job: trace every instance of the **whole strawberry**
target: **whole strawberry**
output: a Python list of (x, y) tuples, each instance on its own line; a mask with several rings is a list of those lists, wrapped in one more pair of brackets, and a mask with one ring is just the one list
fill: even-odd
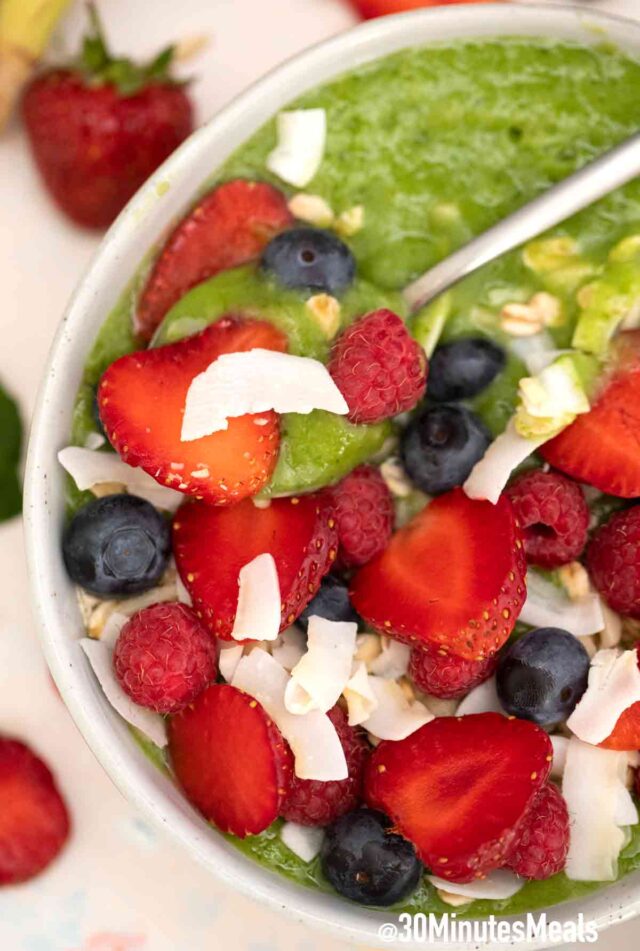
[(81, 58), (69, 67), (50, 70), (39, 75), (28, 87), (23, 102), (23, 115), (35, 160), (49, 192), (59, 207), (75, 222), (88, 228), (105, 229), (148, 177), (193, 130), (193, 109), (185, 89), (170, 77), (173, 48), (166, 49), (148, 64), (138, 65), (127, 59), (112, 57), (107, 48), (95, 8), (89, 6), (93, 33), (85, 38)]
[(368, 19), (387, 15), (391, 15), (421, 8), (460, 3), (470, 3), (483, 2), (483, 0), (351, 0), (352, 4), (363, 17)]
[(55, 859), (69, 837), (71, 823), (65, 802), (47, 765), (25, 743), (0, 735), (0, 886), (12, 885), (29, 880), (40, 873)]

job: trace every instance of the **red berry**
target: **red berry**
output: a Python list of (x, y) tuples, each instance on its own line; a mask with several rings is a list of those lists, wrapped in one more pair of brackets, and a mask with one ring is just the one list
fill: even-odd
[(577, 480), (594, 486), (604, 493), (626, 498), (640, 497), (640, 453), (638, 449), (638, 434), (640, 427), (640, 330), (620, 333), (612, 346), (608, 361), (612, 369), (610, 374), (590, 411), (577, 417), (572, 424), (540, 448), (541, 455), (552, 465)]
[(592, 581), (599, 592), (613, 610), (621, 614), (640, 619), (640, 507), (634, 507), (615, 514), (595, 533), (587, 550), (587, 566)]
[(239, 179), (227, 182), (208, 192), (177, 226), (167, 240), (155, 263), (140, 297), (136, 317), (137, 328), (144, 339), (148, 340), (173, 304), (195, 285), (223, 270), (241, 265), (258, 257), (271, 238), (294, 222), (284, 195), (269, 184)]
[(506, 865), (523, 878), (539, 880), (547, 879), (561, 871), (565, 866), (569, 846), (570, 834), (569, 814), (565, 800), (555, 785), (549, 783), (540, 790), (518, 828), (515, 846), (508, 856)]
[(65, 803), (47, 766), (22, 742), (0, 736), (0, 885), (10, 885), (25, 881), (39, 874), (56, 857), (67, 840), (70, 830), (70, 820)]
[(248, 351), (257, 348), (286, 351), (286, 338), (271, 323), (226, 315), (198, 333), (175, 343), (124, 355), (109, 366), (100, 381), (97, 398), (101, 420), (113, 446), (126, 463), (140, 467), (162, 484), (217, 505), (233, 504), (257, 492), (268, 482), (277, 460), (279, 441), (279, 417), (272, 411), (229, 419), (227, 429), (186, 443), (180, 437), (186, 397), (192, 380), (222, 354)]
[(193, 111), (187, 92), (182, 86), (168, 82), (152, 82), (130, 95), (122, 95), (114, 84), (87, 82), (84, 75), (74, 70), (54, 70), (36, 78), (26, 92), (23, 109), (26, 128), (37, 166), (51, 195), (60, 209), (81, 226), (100, 229), (108, 227), (136, 191), (169, 155), (180, 145), (193, 129)]
[(189, 801), (221, 830), (240, 837), (259, 834), (276, 819), (293, 775), (293, 756), (289, 747), (261, 705), (249, 695), (228, 684), (211, 684), (192, 705), (169, 719), (169, 749), (173, 770)]
[[(248, 499), (236, 505), (224, 507), (195, 503), (184, 504), (176, 514), (173, 526), (173, 547), (178, 571), (192, 598), (195, 609), (215, 636), (228, 640), (234, 623), (238, 599), (238, 578), (240, 569), (260, 554), (270, 553), (275, 561), (280, 585), (282, 615), (281, 630), (291, 625), (318, 591), (322, 579), (335, 561), (337, 545), (335, 522), (329, 500), (324, 492), (291, 498), (274, 499), (267, 508), (258, 508)], [(261, 639), (261, 631), (256, 631), (255, 640)]]
[(346, 757), (349, 775), (346, 779), (338, 781), (320, 781), (299, 779), (294, 775), (287, 795), (283, 803), (280, 814), (286, 820), (309, 826), (324, 826), (355, 808), (361, 800), (361, 796), (365, 764), (368, 758), (369, 748), (360, 731), (348, 725), (347, 719), (341, 708), (336, 706), (328, 714), (336, 730)]
[(459, 487), (434, 499), (408, 523), (395, 532), (385, 550), (356, 572), (351, 581), (350, 595), (354, 609), (375, 630), (417, 647), (433, 643), (473, 662), (493, 654), (505, 643), (514, 627), (525, 599), (525, 568), (524, 551), (511, 504), (503, 494), (495, 506), (489, 502), (469, 499)]
[(413, 408), (425, 393), (427, 376), (427, 362), (423, 349), (410, 335), (401, 318), (389, 310), (381, 309), (360, 318), (341, 334), (333, 346), (328, 370), (349, 406), (349, 419), (355, 423), (375, 423)]
[(512, 502), (517, 519), (522, 529), (527, 559), (530, 563), (549, 569), (561, 566), (579, 557), (586, 543), (589, 520), (589, 511), (581, 486), (559, 473), (535, 470), (521, 474), (507, 489), (507, 493)]
[(381, 741), (369, 759), (365, 775), (365, 799), (370, 807), (380, 810), (391, 819), (394, 829), (414, 844), (419, 857), (435, 874), (452, 882), (470, 882), (503, 865), (512, 847), (521, 821), (549, 774), (552, 758), (552, 748), (548, 735), (533, 723), (492, 713), (457, 717), (438, 717), (401, 741)]
[(497, 664), (497, 654), (481, 660), (473, 660), (465, 659), (449, 652), (444, 648), (440, 648), (425, 643), (422, 647), (413, 649), (410, 658), (409, 675), (420, 689), (436, 697), (443, 699), (454, 699), (462, 696), (491, 676)]
[(342, 567), (360, 567), (385, 548), (392, 534), (395, 513), (391, 495), (378, 469), (363, 464), (330, 490), (339, 539), (339, 561)]
[(485, 2), (485, 0), (351, 0), (352, 4), (364, 18), (374, 18), (427, 7), (457, 3), (470, 3)]
[[(621, 751), (637, 751), (640, 747), (640, 702), (634, 702), (622, 712), (609, 736), (598, 745), (606, 749)], [(636, 771), (636, 787), (640, 796), (640, 771)], [(640, 667), (640, 643), (637, 643), (635, 649), (638, 656), (638, 664)]]
[(138, 612), (123, 626), (114, 651), (114, 668), (118, 680), (124, 690), (134, 702), (162, 714), (176, 713), (190, 703), (216, 678), (217, 670), (215, 641), (190, 607), (179, 603), (158, 603)]

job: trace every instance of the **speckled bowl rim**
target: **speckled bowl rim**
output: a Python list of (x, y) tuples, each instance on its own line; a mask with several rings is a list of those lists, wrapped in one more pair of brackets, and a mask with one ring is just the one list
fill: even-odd
[[(362, 64), (403, 48), (453, 38), (510, 35), (539, 35), (593, 42), (608, 40), (633, 53), (640, 54), (640, 24), (584, 8), (494, 4), (440, 7), (374, 20), (305, 51), (258, 81), (194, 134), (141, 189), (112, 226), (76, 290), (54, 340), (38, 396), (29, 445), (25, 494), (25, 528), (33, 605), (44, 653), (58, 688), (84, 738), (117, 787), (144, 816), (169, 832), (173, 839), (229, 887), (284, 913), (289, 919), (320, 928), (336, 938), (381, 947), (388, 943), (377, 933), (381, 923), (395, 920), (393, 915), (354, 906), (334, 896), (303, 887), (262, 867), (241, 853), (197, 815), (170, 780), (150, 764), (105, 699), (76, 641), (84, 633), (74, 591), (63, 569), (59, 543), (64, 514), (64, 479), (55, 455), (68, 441), (73, 400), (90, 343), (146, 252), (189, 203), (198, 187), (271, 115), (301, 93)], [(640, 871), (587, 898), (553, 907), (550, 918), (563, 922), (575, 921), (580, 911), (600, 929), (635, 916), (640, 908)], [(511, 942), (512, 949), (536, 949), (564, 943), (541, 940)], [(448, 951), (469, 951), (469, 943), (439, 940), (435, 945)]]

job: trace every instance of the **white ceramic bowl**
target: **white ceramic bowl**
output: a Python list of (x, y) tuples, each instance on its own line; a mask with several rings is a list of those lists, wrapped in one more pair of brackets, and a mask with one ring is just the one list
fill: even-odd
[[(371, 946), (385, 945), (377, 928), (393, 916), (351, 905), (336, 897), (298, 886), (250, 861), (216, 833), (189, 805), (175, 786), (150, 764), (105, 699), (77, 643), (83, 628), (73, 588), (66, 575), (59, 549), (64, 510), (63, 474), (55, 455), (68, 441), (73, 403), (89, 344), (150, 246), (188, 206), (196, 189), (269, 117), (299, 94), (359, 65), (405, 47), (460, 37), (512, 35), (539, 35), (569, 38), (591, 43), (606, 39), (640, 55), (640, 25), (583, 9), (490, 4), (476, 6), (450, 6), (376, 20), (315, 47), (291, 60), (257, 83), (191, 137), (143, 187), (111, 228), (76, 292), (56, 336), (41, 389), (31, 435), (26, 480), (25, 519), (33, 599), (46, 658), (64, 700), (90, 747), (120, 790), (147, 818), (164, 827), (185, 849), (231, 887), (253, 897), (303, 923), (319, 926), (339, 938), (361, 941)], [(640, 872), (588, 898), (554, 908), (551, 918), (563, 922), (573, 921), (580, 910), (601, 929), (635, 915), (640, 908)], [(540, 939), (511, 945), (516, 948), (542, 948), (554, 943)], [(441, 941), (440, 949), (468, 949), (470, 944)]]

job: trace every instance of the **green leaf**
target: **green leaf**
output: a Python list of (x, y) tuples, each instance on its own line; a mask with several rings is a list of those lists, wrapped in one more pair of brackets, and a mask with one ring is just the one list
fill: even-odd
[(108, 65), (110, 59), (108, 51), (103, 27), (95, 4), (91, 3), (88, 6), (88, 14), (92, 32), (86, 35), (83, 42), (82, 62), (85, 67), (89, 72), (98, 73)]
[(18, 473), (22, 443), (22, 427), (16, 403), (9, 396), (0, 385), (0, 521), (4, 521), (20, 513), (22, 504), (21, 489)]
[(112, 55), (107, 44), (105, 33), (95, 4), (89, 3), (88, 10), (90, 29), (84, 39), (80, 63), (89, 83), (96, 85), (113, 84), (122, 96), (131, 96), (138, 92), (151, 82), (173, 82), (170, 72), (175, 50), (174, 45), (164, 49), (146, 64), (139, 64), (126, 57)]
[(148, 80), (163, 80), (168, 78), (169, 71), (172, 64), (175, 52), (175, 47), (171, 45), (159, 53), (145, 68), (145, 78)]

